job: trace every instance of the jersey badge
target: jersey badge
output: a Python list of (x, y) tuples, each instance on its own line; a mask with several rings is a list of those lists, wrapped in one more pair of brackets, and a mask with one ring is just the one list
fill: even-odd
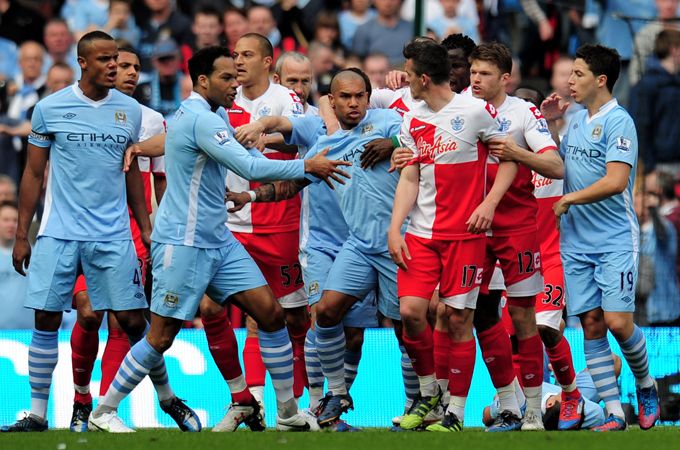
[(370, 134), (374, 129), (373, 125), (369, 123), (370, 124), (365, 124), (361, 129), (361, 134), (363, 135)]
[(314, 281), (310, 283), (308, 289), (308, 295), (314, 295), (319, 293), (320, 287), (318, 282), (316, 281)]
[(619, 136), (616, 140), (616, 148), (621, 151), (624, 152), (630, 152), (631, 148), (631, 140), (627, 139), (622, 136)]
[(173, 309), (177, 307), (179, 303), (179, 297), (177, 294), (168, 291), (165, 296), (164, 299), (164, 305), (169, 308), (173, 308)]
[(549, 135), (550, 133), (547, 122), (544, 118), (539, 118), (541, 119), (537, 119), (537, 131), (543, 134)]
[(507, 133), (509, 130), (512, 122), (509, 119), (505, 118), (500, 118), (499, 121), (500, 132), (505, 133)]
[(214, 135), (214, 139), (218, 142), (219, 145), (222, 145), (229, 141), (229, 135), (227, 130), (223, 130), (218, 132)]
[(465, 120), (459, 116), (456, 116), (455, 118), (451, 120), (451, 122), (452, 128), (455, 133), (458, 133), (462, 131), (464, 126)]
[(267, 105), (263, 105), (258, 112), (258, 116), (261, 117), (263, 117), (271, 115), (271, 108)]
[(125, 125), (127, 120), (125, 111), (116, 111), (115, 114), (115, 123), (121, 125)]
[(602, 136), (602, 125), (598, 124), (596, 124), (592, 132), (591, 137), (594, 142), (599, 142)]

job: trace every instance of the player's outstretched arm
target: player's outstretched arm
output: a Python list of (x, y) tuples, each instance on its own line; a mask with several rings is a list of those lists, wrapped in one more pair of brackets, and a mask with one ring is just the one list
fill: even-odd
[(401, 228), (417, 199), (419, 188), (419, 183), (420, 173), (418, 164), (414, 164), (408, 166), (403, 169), (396, 189), (391, 221), (388, 233), (388, 250), (392, 259), (398, 267), (407, 271), (407, 266), (404, 255), (408, 261), (411, 259), (410, 254), (404, 239), (401, 233)]
[(328, 95), (323, 95), (319, 100), (319, 115), (322, 119), (326, 127), (327, 133), (329, 136), (335, 133), (340, 127), (339, 122), (335, 113), (331, 105), (329, 100)]
[(509, 135), (503, 138), (491, 140), (488, 144), (490, 153), (502, 161), (514, 161), (525, 165), (532, 170), (547, 178), (556, 179), (562, 179), (564, 176), (564, 164), (556, 149), (549, 149), (540, 153), (536, 153), (530, 150), (521, 147), (514, 141), (513, 137)]
[(25, 271), (29, 266), (31, 254), (31, 249), (28, 239), (28, 233), (32, 219), (34, 216), (37, 204), (41, 195), (45, 171), (47, 165), (49, 152), (49, 147), (44, 148), (28, 143), (28, 157), (26, 166), (21, 181), (19, 197), (19, 208), (18, 225), (13, 253), (13, 266), (18, 273), (25, 276)]
[(225, 202), (233, 202), (234, 206), (227, 210), (231, 213), (241, 210), (247, 204), (251, 202), (276, 202), (289, 199), (295, 196), (305, 187), (311, 183), (311, 181), (304, 179), (302, 180), (293, 180), (279, 181), (264, 184), (252, 191), (242, 192), (235, 192), (227, 191), (225, 198)]
[(234, 135), (237, 141), (242, 145), (249, 148), (255, 146), (263, 134), (268, 133), (281, 133), (286, 135), (291, 133), (293, 127), (290, 120), (283, 116), (270, 116), (263, 117), (252, 123), (238, 127), (235, 131)]
[(491, 226), (496, 208), (512, 183), (518, 171), (518, 165), (513, 162), (505, 161), (500, 163), (494, 184), (482, 203), (478, 206), (466, 222), (469, 231), (476, 234), (486, 232)]
[(558, 217), (566, 213), (571, 205), (577, 205), (594, 203), (622, 193), (627, 188), (630, 176), (631, 166), (624, 162), (608, 162), (606, 165), (606, 175), (591, 185), (581, 190), (568, 193), (561, 197), (553, 206), (553, 210)]
[(156, 157), (164, 155), (165, 151), (165, 133), (161, 133), (141, 142), (134, 144), (127, 148), (125, 153), (123, 171), (127, 173), (130, 168), (131, 162), (138, 156)]
[(152, 228), (148, 212), (146, 206), (143, 183), (140, 170), (136, 159), (131, 162), (129, 170), (126, 174), (126, 188), (128, 204), (140, 229), (142, 241), (148, 247), (150, 247), (151, 241), (150, 237)]

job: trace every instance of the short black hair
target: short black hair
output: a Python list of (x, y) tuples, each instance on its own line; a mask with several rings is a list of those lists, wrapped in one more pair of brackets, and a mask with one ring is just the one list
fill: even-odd
[(260, 46), (260, 49), (264, 57), (273, 57), (274, 53), (272, 45), (268, 38), (258, 33), (250, 32), (243, 35), (240, 39), (249, 38), (257, 40)]
[(10, 200), (5, 200), (1, 202), (0, 203), (0, 209), (2, 209), (6, 207), (10, 207), (18, 211), (18, 205), (16, 201)]
[(466, 58), (469, 58), (471, 54), (476, 47), (475, 43), (471, 38), (466, 35), (459, 33), (455, 33), (447, 36), (441, 43), (448, 51), (459, 49), (462, 50)]
[(129, 42), (127, 45), (119, 45), (118, 48), (119, 53), (124, 52), (133, 54), (139, 59), (141, 59), (139, 54), (137, 50), (130, 45), (129, 46)]
[(93, 42), (99, 40), (111, 41), (115, 43), (115, 39), (111, 36), (105, 32), (98, 30), (94, 30), (96, 31), (89, 32), (82, 36), (77, 45), (77, 55), (84, 58), (86, 51)]
[(223, 15), (221, 11), (213, 5), (208, 3), (204, 3), (196, 6), (196, 7), (193, 11), (193, 18), (195, 19), (198, 14), (210, 16), (215, 16), (218, 20), (220, 24), (223, 24)]
[(405, 46), (403, 52), (403, 56), (412, 61), (414, 70), (417, 75), (427, 74), (435, 84), (449, 83), (449, 75), (451, 68), (451, 63), (448, 54), (448, 50), (442, 45), (429, 38), (418, 37), (414, 39)]
[(198, 76), (203, 75), (210, 76), (214, 71), (214, 64), (216, 59), (223, 57), (232, 58), (232, 54), (228, 48), (220, 46), (211, 46), (199, 50), (189, 59), (188, 63), (189, 73), (194, 86), (196, 86), (198, 82)]
[(359, 76), (363, 79), (368, 96), (370, 98), (372, 91), (371, 83), (369, 77), (360, 69), (353, 67), (349, 68), (342, 69), (335, 73), (331, 79), (329, 86), (332, 86), (335, 79), (339, 76), (347, 72), (351, 72)]
[(612, 93), (615, 84), (619, 76), (621, 65), (620, 56), (616, 50), (599, 44), (584, 44), (576, 50), (576, 59), (583, 59), (595, 76), (605, 75), (607, 79), (606, 85), (609, 92)]
[(548, 431), (555, 431), (558, 429), (558, 425), (561, 407), (561, 402), (554, 402), (554, 404), (543, 413), (542, 418), (545, 430)]
[(509, 75), (512, 71), (512, 64), (513, 66), (512, 54), (509, 48), (504, 44), (497, 42), (489, 42), (481, 44), (474, 49), (469, 57), (471, 62), (477, 60), (491, 63), (497, 66), (502, 74), (508, 73)]

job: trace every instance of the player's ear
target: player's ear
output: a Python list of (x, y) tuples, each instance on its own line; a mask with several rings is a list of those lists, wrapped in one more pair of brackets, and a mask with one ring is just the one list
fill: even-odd
[(597, 80), (598, 88), (601, 88), (606, 86), (607, 82), (607, 76), (603, 74), (597, 76)]
[(276, 73), (275, 72), (272, 76), (272, 79), (275, 84), (281, 84), (281, 80), (280, 76)]
[(86, 70), (87, 66), (87, 63), (84, 57), (82, 56), (78, 56), (77, 59), (77, 61), (82, 71)]
[(198, 84), (201, 88), (206, 89), (208, 88), (209, 82), (208, 77), (204, 74), (202, 74), (198, 76), (197, 80)]
[(329, 93), (327, 95), (331, 108), (335, 109), (335, 100), (333, 94)]

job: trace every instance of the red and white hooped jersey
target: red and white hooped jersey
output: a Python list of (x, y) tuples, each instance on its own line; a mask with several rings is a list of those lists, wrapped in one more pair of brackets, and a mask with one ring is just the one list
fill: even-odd
[[(491, 228), (493, 235), (504, 236), (534, 232), (536, 228), (537, 202), (534, 196), (534, 186), (532, 182), (532, 171), (526, 166), (519, 164), (519, 170), (513, 182), (496, 209)], [(539, 109), (530, 103), (516, 97), (508, 96), (498, 110), (498, 121), (502, 132), (511, 136), (520, 147), (536, 153), (540, 153), (557, 149), (555, 142), (552, 140), (548, 126)], [(495, 180), (499, 162), (497, 158), (489, 156), (487, 184), (487, 193), (491, 188)]]
[(398, 112), (402, 117), (413, 108), (414, 104), (419, 103), (419, 101), (414, 100), (411, 95), (410, 87), (405, 87), (393, 91), (393, 90), (385, 88), (373, 90), (370, 99), (370, 108), (392, 109)]
[[(152, 203), (151, 198), (152, 194), (151, 181), (151, 173), (165, 177), (165, 163), (164, 156), (150, 158), (141, 156), (137, 158), (140, 171), (142, 175), (146, 206), (150, 215), (152, 211)], [(139, 137), (139, 142), (142, 142), (152, 137), (166, 132), (166, 123), (164, 117), (159, 113), (141, 104), (142, 114), (142, 119)]]
[(534, 196), (536, 197), (538, 205), (537, 224), (537, 237), (540, 247), (542, 258), (544, 262), (553, 257), (559, 258), (560, 249), (559, 240), (559, 232), (557, 228), (556, 217), (552, 208), (554, 204), (563, 194), (563, 180), (559, 180), (546, 178), (534, 172), (533, 174)]
[(407, 231), (419, 237), (446, 240), (477, 238), (480, 236), (468, 232), (466, 222), (477, 206), (483, 201), (485, 192), (485, 173), (488, 150), (482, 143), (501, 134), (493, 106), (474, 98), (455, 94), (451, 102), (439, 111), (433, 112), (424, 101), (416, 103), (411, 111), (404, 116), (400, 137), (402, 144), (414, 151), (414, 158), (409, 164), (419, 164), (420, 172), (419, 190), (417, 200), (410, 214), (411, 219)]
[[(275, 233), (299, 230), (300, 210), (300, 199), (297, 195), (291, 199), (274, 203), (249, 203), (241, 210), (235, 213), (229, 213), (227, 225), (232, 232), (249, 233)], [(303, 114), (303, 105), (297, 95), (292, 91), (278, 84), (270, 83), (269, 88), (259, 97), (253, 100), (246, 98), (241, 87), (237, 88), (237, 93), (233, 106), (228, 112), (230, 124), (235, 128), (248, 124), (266, 116), (280, 116), (299, 115)], [(229, 170), (226, 181), (228, 190), (238, 192), (253, 190), (262, 183), (250, 182), (240, 177)], [(296, 155), (284, 153), (269, 149), (265, 149), (264, 154), (268, 159), (285, 160), (295, 159)]]

